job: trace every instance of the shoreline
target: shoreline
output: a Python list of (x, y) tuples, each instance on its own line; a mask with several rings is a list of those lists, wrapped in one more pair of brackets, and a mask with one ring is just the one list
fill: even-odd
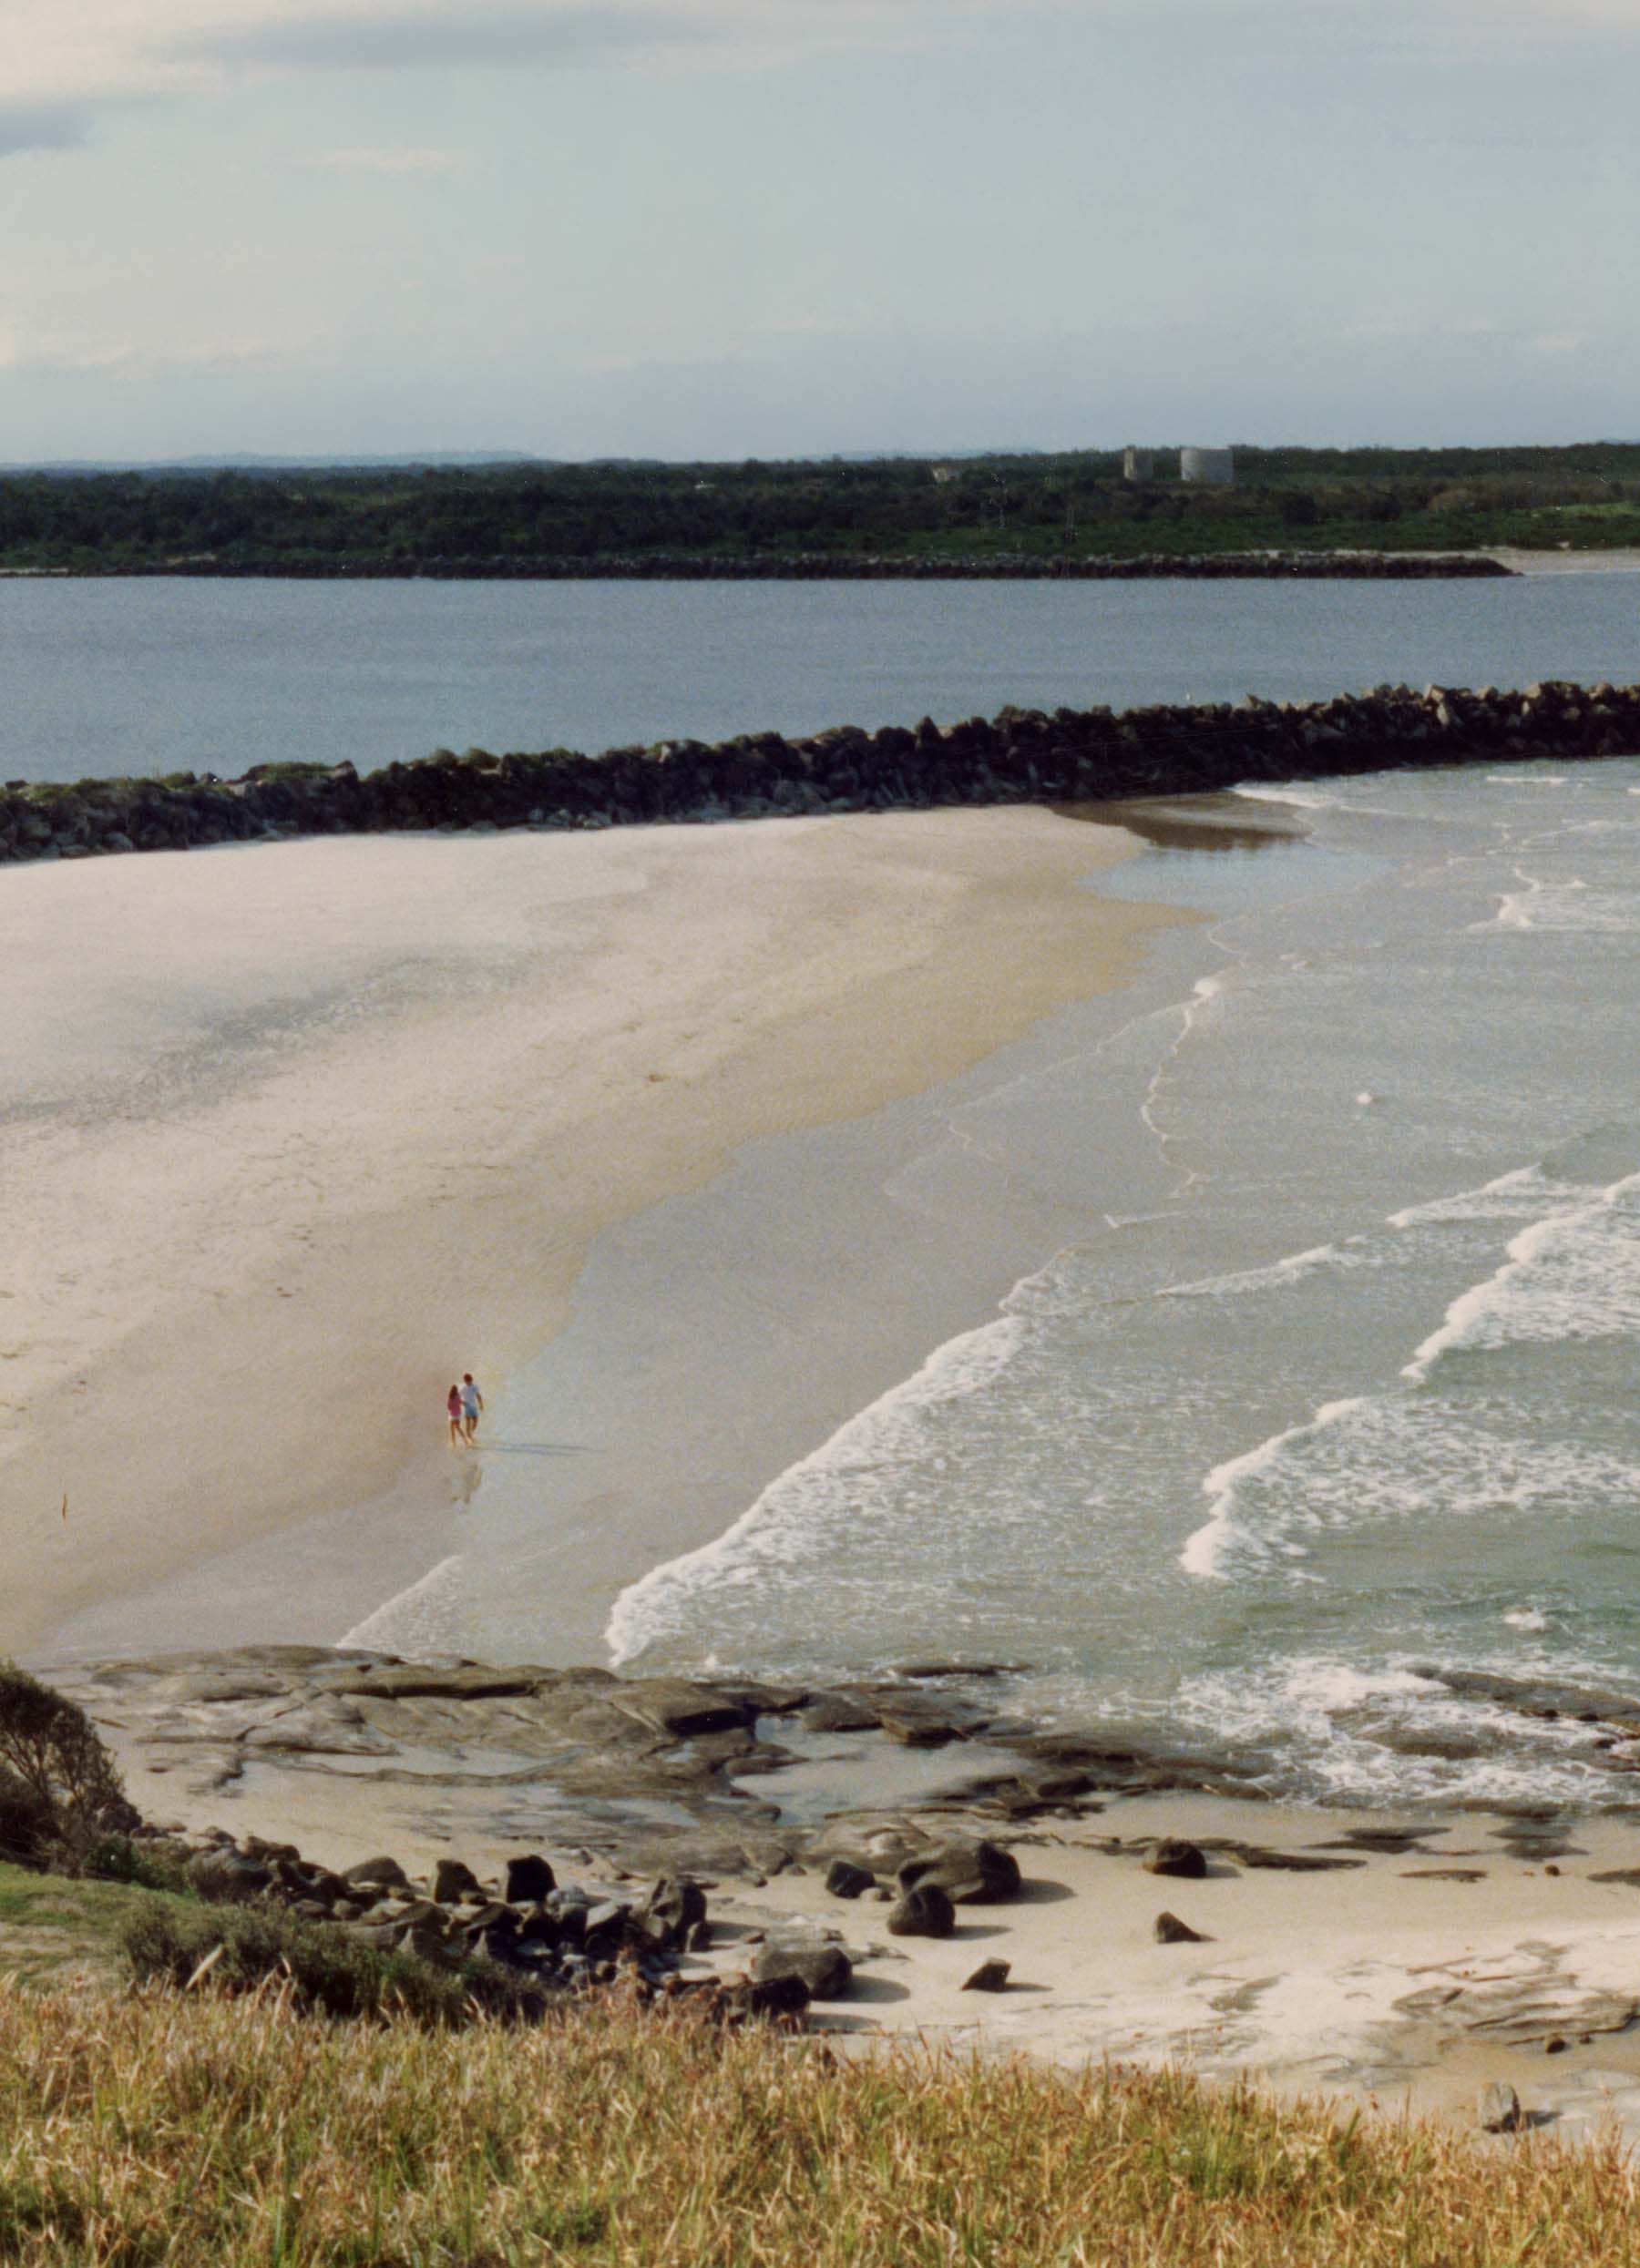
[[(1126, 812), (1119, 835), (1035, 808), (563, 839), (313, 844), (211, 861), (127, 861), (38, 873), (22, 1024), (42, 1109), (10, 1119), (45, 1264), (6, 1318), (7, 1388), (56, 1362), (59, 1384), (24, 1454), (81, 1457), (66, 1520), (39, 1475), (0, 1464), (0, 1501), (22, 1563), (93, 1598), (115, 1555), (155, 1554), (173, 1573), (75, 1619), (75, 1654), (152, 1653), (153, 1602), (165, 1596), (197, 1645), (230, 1610), (282, 1640), (333, 1612), (337, 1528), (351, 1522), (361, 1583), (469, 1523), (428, 1397), (471, 1359), (494, 1403), (623, 1231), (757, 1162), (758, 1109), (788, 1129), (794, 1094), (840, 1157), (875, 1110), (947, 1108), (951, 1086), (1009, 1049), (1051, 1047), (1043, 1017), (1130, 977), (1148, 938), (1191, 917), (1078, 887), (1135, 843), (1215, 823), (1202, 809), (1164, 803)], [(271, 1660), (200, 1665), (209, 1697), (145, 1689), (146, 1670), (46, 1672), (94, 1703), (146, 1813), (284, 1838), (336, 1863), (390, 1848), (423, 1864), (450, 1853), (490, 1865), (527, 1843), (608, 1878), (691, 1867), (728, 1886), (718, 1964), (738, 1970), (761, 1933), (837, 1929), (861, 1957), (863, 1992), (824, 2021), (863, 2042), (900, 2035), (1059, 2060), (1184, 2061), (1215, 2079), (1251, 2068), (1276, 2087), (1471, 2122), (1477, 2086), (1503, 2079), (1562, 2133), (1640, 2130), (1640, 2046), (1628, 1985), (1640, 1943), (1634, 1823), (1618, 1816), (1327, 1813), (1259, 1801), (1202, 1760), (1079, 1762), (1075, 1734), (998, 1724), (984, 1686), (949, 1669), (902, 1672), (889, 1710), (907, 1730), (815, 1746), (787, 1735), (792, 1694), (755, 1693), (755, 1740), (791, 1749), (779, 1762), (732, 1746), (739, 1732), (661, 1737), (682, 1680), (619, 1681), (637, 1733), (611, 1756), (548, 1705), (550, 1671), (503, 1672), (495, 1713), (468, 1732), (440, 1711), (446, 1660), (385, 1719), (285, 1691)], [(1022, 1901), (964, 1916), (953, 1940), (885, 1941), (867, 1907), (839, 1905), (781, 1840), (794, 1806), (821, 1838), (981, 1831), (1014, 1846), (1029, 1878)], [(425, 1445), (403, 1487), (349, 1515), (320, 1466), (391, 1454), (395, 1424)], [(423, 1369), (370, 1444), (354, 1438), (380, 1392), (379, 1350), (416, 1349)], [(1200, 1881), (1157, 1881), (1143, 1860), (1162, 1835), (1193, 1838), (1208, 1861)], [(100, 938), (149, 953), (106, 997), (83, 997)], [(215, 1549), (260, 1529), (276, 1580), (261, 1594)], [(962, 1992), (970, 1967), (994, 1955), (1018, 1972), (995, 2000)], [(579, 1764), (528, 1752), (536, 1732), (582, 1744)], [(1198, 1943), (1156, 1943), (1163, 1906), (1200, 1934)], [(446, 1354), (487, 1300), (484, 1351)], [(85, 1278), (118, 1231), (128, 1274)], [(931, 1753), (929, 1711), (973, 1717)], [(573, 1184), (584, 1235), (546, 1215)], [(205, 971), (191, 945), (205, 920), (220, 957)], [(100, 1200), (88, 1231), (75, 1209), (91, 1175)], [(174, 1437), (153, 1425), (157, 1407), (187, 1415)]]
[[(354, 1619), (324, 1597), (302, 1550), (302, 1526), (359, 1507), (354, 1558), (369, 1608), (424, 1575), (465, 1512), (464, 1476), (436, 1423), (452, 1366), (496, 1385), (557, 1333), (598, 1232), (706, 1181), (758, 1136), (859, 1119), (898, 1098), (929, 1093), (1070, 1003), (1122, 981), (1148, 933), (1194, 917), (1101, 898), (1078, 884), (1136, 842), (1029, 808), (495, 841), (356, 841), (19, 871), (0, 898), (0, 939), (23, 974), (6, 1164), (27, 1271), (9, 1286), (0, 1442), (0, 1527), (30, 1583), (0, 1611), (0, 1646), (88, 1653), (119, 1643), (97, 1610), (123, 1599), (143, 1619), (158, 1587), (263, 1536), (296, 1544), (253, 1611), (333, 1639)], [(218, 961), (202, 972), (189, 940), (212, 936)], [(184, 1637), (212, 1629), (190, 1600)]]
[[(1218, 2084), (1248, 2077), (1280, 2098), (1321, 2096), (1385, 2116), (1424, 2115), (1471, 2131), (1481, 2089), (1512, 2088), (1529, 2123), (1575, 2141), (1612, 2130), (1640, 2140), (1640, 1829), (1632, 1818), (1443, 1809), (1389, 1814), (1280, 1804), (1208, 1787), (1183, 1759), (1174, 1783), (1122, 1784), (1134, 1759), (1070, 1773), (1064, 1736), (987, 1729), (981, 1677), (933, 1666), (854, 1693), (855, 1732), (805, 1732), (805, 1726), (849, 1715), (849, 1696), (568, 1671), (415, 1667), (374, 1656), (272, 1647), (69, 1670), (60, 1677), (113, 1746), (140, 1810), (174, 1834), (275, 1842), (337, 1871), (387, 1852), (415, 1877), (454, 1857), (492, 1879), (527, 1849), (601, 1896), (630, 1899), (653, 1876), (701, 1882), (712, 1921), (684, 1971), (734, 1981), (766, 1945), (842, 1948), (856, 1974), (810, 2014), (815, 2028), (861, 2050), (898, 2042), (1061, 2064), (1177, 2065)], [(1023, 1885), (957, 1905), (955, 1931), (935, 1937), (887, 1935), (884, 1904), (902, 1859), (972, 1850), (982, 1840), (1012, 1854)], [(826, 1870), (837, 1859), (875, 1876), (876, 1887), (832, 1889)], [(1001, 1960), (1009, 1970), (999, 1990), (967, 1988), (978, 1963)], [(971, 1724), (929, 1751), (935, 1724)]]

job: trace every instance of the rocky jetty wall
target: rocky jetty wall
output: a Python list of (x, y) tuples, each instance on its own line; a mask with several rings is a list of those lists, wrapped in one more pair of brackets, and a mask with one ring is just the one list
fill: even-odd
[(614, 749), (596, 757), (559, 749), (534, 754), (446, 751), (361, 776), (350, 763), (261, 765), (234, 780), (184, 772), (163, 779), (83, 781), (73, 787), (12, 781), (0, 789), (0, 861), (73, 858), (272, 836), (459, 828), (579, 828), (956, 805), (1082, 802), (1222, 790), (1239, 782), (1533, 758), (1572, 761), (1640, 751), (1640, 688), (1554, 681), (1515, 691), (1395, 687), (1323, 701), (1147, 707), (1125, 711), (1003, 709), (995, 719), (867, 730), (846, 725), (802, 739), (761, 732), (711, 745), (686, 740)]
[(867, 555), (831, 552), (706, 555), (697, 554), (489, 555), (386, 558), (372, 554), (296, 560), (276, 554), (225, 560), (210, 555), (56, 571), (91, 574), (259, 577), (292, 579), (379, 578), (441, 579), (835, 580), (1254, 578), (1441, 579), (1507, 577), (1514, 571), (1492, 557), (1469, 554), (1272, 551), (1268, 549), (1215, 554), (1147, 554), (1130, 557), (1049, 555), (1023, 552), (932, 555)]

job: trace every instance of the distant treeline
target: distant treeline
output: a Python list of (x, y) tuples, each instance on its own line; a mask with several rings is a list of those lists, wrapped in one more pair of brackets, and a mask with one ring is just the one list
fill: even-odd
[(1126, 485), (1118, 452), (717, 464), (616, 463), (460, 467), (15, 474), (0, 475), (0, 569), (103, 573), (171, 571), (291, 574), (575, 572), (574, 563), (680, 557), (767, 567), (774, 555), (910, 561), (1210, 556), (1265, 550), (1446, 550), (1501, 546), (1586, 548), (1640, 544), (1640, 444), (1599, 443), (1559, 448), (1326, 451), (1238, 447), (1232, 487), (1183, 485), (1175, 451), (1157, 450), (1155, 479), (1143, 487)]

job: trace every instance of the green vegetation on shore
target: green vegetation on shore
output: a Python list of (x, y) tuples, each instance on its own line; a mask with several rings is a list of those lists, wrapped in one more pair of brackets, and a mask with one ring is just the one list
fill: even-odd
[(221, 2268), (490, 2268), (549, 2262), (625, 2268), (911, 2268), (912, 2263), (1101, 2263), (1328, 2268), (1573, 2267), (1633, 2258), (1636, 2205), (1635, 2174), (1614, 2143), (1570, 2151), (1531, 2137), (1489, 2148), (1430, 2128), (1368, 2122), (1311, 2103), (1278, 2109), (1248, 2089), (1210, 2090), (1176, 2073), (1047, 2071), (1022, 2062), (897, 2051), (843, 2058), (821, 2037), (720, 2029), (601, 1998), (523, 2030), (484, 2023), (464, 2032), (300, 2014), (276, 1987), (247, 2001), (200, 1989), (94, 1997), (0, 1983), (0, 2255), (24, 2268), (214, 2263)]
[(1235, 485), (1218, 489), (1181, 485), (1176, 453), (1158, 452), (1154, 481), (1130, 487), (1115, 452), (725, 464), (538, 464), (473, 468), (7, 475), (0, 477), (0, 569), (14, 571), (351, 574), (573, 572), (600, 559), (686, 559), (755, 567), (784, 555), (894, 560), (1205, 557), (1264, 550), (1446, 551), (1507, 545), (1586, 549), (1640, 545), (1640, 444), (1599, 443), (1560, 448), (1431, 451), (1237, 449)]

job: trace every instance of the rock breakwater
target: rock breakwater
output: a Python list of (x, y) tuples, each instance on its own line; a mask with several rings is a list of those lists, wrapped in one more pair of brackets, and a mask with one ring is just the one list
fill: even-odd
[(1153, 553), (1125, 557), (1051, 555), (1030, 552), (917, 555), (804, 552), (705, 555), (697, 553), (433, 555), (409, 558), (357, 553), (296, 560), (277, 552), (226, 560), (210, 554), (51, 572), (301, 579), (580, 580), (1092, 580), (1175, 578), (1342, 579), (1451, 579), (1509, 576), (1514, 570), (1489, 554), (1261, 550), (1204, 554)]
[(1007, 707), (994, 718), (866, 730), (847, 724), (799, 739), (764, 731), (712, 744), (684, 739), (613, 749), (595, 757), (561, 748), (535, 753), (447, 751), (361, 775), (351, 763), (258, 765), (238, 779), (183, 771), (162, 779), (85, 780), (70, 787), (11, 780), (0, 788), (0, 862), (65, 859), (280, 836), (460, 829), (569, 829), (990, 803), (1083, 802), (1223, 790), (1239, 782), (1529, 758), (1577, 761), (1640, 750), (1640, 688), (1551, 681), (1515, 691), (1391, 686), (1321, 701), (1276, 703), (1249, 695), (1243, 703), (1051, 711)]

